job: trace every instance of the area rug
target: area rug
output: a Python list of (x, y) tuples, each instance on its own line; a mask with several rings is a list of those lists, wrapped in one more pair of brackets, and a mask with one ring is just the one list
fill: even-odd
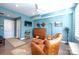
[(31, 43), (29, 41), (29, 43), (17, 48), (12, 50), (12, 52), (11, 50), (12, 55), (31, 55), (31, 46), (30, 45)]
[(26, 43), (27, 42), (22, 41), (18, 39), (7, 39), (10, 44), (14, 47), (18, 47)]
[[(31, 42), (29, 41), (28, 43), (16, 48), (12, 50), (11, 49), (11, 54), (14, 55), (32, 55), (31, 48)], [(69, 49), (68, 45), (66, 45), (63, 43), (62, 43), (60, 48), (59, 51), (59, 55), (69, 55), (69, 53), (68, 49)]]

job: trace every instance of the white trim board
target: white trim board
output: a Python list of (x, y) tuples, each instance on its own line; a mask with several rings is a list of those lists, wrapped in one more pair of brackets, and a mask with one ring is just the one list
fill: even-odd
[(20, 40), (24, 40), (26, 38), (20, 38)]
[(62, 43), (66, 43), (66, 41), (61, 41)]

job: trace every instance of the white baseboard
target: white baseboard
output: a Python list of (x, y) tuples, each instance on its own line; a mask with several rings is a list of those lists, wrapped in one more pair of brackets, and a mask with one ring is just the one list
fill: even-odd
[(62, 43), (66, 43), (66, 41), (61, 41)]
[(26, 38), (20, 38), (20, 40), (24, 40)]

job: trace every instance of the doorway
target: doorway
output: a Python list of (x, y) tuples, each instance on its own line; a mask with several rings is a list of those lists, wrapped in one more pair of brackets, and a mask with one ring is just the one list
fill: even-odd
[(4, 19), (4, 38), (14, 38), (15, 37), (14, 32), (14, 20)]

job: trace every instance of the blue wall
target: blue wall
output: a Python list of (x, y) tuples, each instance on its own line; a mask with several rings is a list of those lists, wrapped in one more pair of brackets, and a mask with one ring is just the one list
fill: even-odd
[[(36, 24), (38, 23), (42, 24), (43, 22), (47, 25), (45, 26), (47, 33), (46, 31), (46, 35), (51, 35), (52, 34), (52, 35), (58, 32), (62, 33), (64, 37), (63, 40), (66, 40), (67, 38), (65, 32), (64, 33), (64, 28), (67, 27), (70, 29), (69, 34), (69, 41), (74, 41), (74, 32), (73, 28), (74, 30), (73, 25), (74, 21), (73, 23), (74, 18), (73, 20), (74, 14), (74, 8), (72, 9), (70, 9), (59, 11), (49, 14), (42, 15), (42, 18), (40, 19), (39, 20), (38, 16), (36, 20), (34, 15), (34, 17), (29, 17), (23, 14), (19, 13), (15, 11), (13, 11), (4, 7), (0, 7), (0, 10), (7, 11), (13, 13), (19, 17), (21, 17), (21, 30), (20, 37), (23, 38), (24, 38), (24, 35), (25, 31), (30, 31), (31, 33), (31, 37), (32, 35), (33, 30), (32, 32), (33, 28), (37, 28)], [(25, 20), (30, 21), (33, 23), (32, 27), (28, 27), (24, 26), (24, 21), (27, 21)], [(57, 21), (62, 22), (62, 26), (60, 27), (55, 27), (54, 23)], [(52, 15), (52, 17), (50, 17), (47, 16), (49, 16)], [(52, 30), (51, 30), (51, 26), (52, 26)], [(2, 30), (1, 31), (0, 33), (2, 33)], [(44, 18), (47, 17), (49, 17), (48, 18)], [(52, 31), (52, 33), (50, 32)], [(0, 34), (2, 35), (4, 34)], [(1, 18), (1, 17), (0, 16), (0, 18)], [(41, 27), (42, 27), (42, 26), (41, 25)], [(52, 25), (51, 25), (51, 24), (52, 24)]]
[[(59, 32), (63, 34), (63, 39), (65, 41), (67, 40), (67, 37), (66, 34), (64, 30), (65, 27), (68, 27), (69, 28), (69, 41), (74, 41), (74, 35), (72, 30), (73, 30), (72, 25), (74, 23), (72, 22), (73, 21), (73, 18), (72, 18), (73, 17), (73, 12), (72, 12), (72, 9), (68, 11), (67, 10), (68, 14), (63, 14), (66, 13), (66, 10), (63, 10), (62, 12), (58, 12), (53, 14), (53, 13), (51, 15), (57, 15), (57, 16), (55, 16), (53, 17), (53, 16), (51, 18), (45, 18), (45, 19), (43, 19), (41, 18), (41, 19), (36, 20), (34, 22), (35, 25), (34, 28), (38, 28), (36, 25), (37, 23), (42, 24), (44, 22), (47, 25), (45, 26), (47, 32), (46, 32), (46, 35), (51, 35), (52, 34), (52, 35)], [(58, 27), (55, 26), (55, 22), (59, 21), (59, 22), (62, 22), (62, 26)], [(51, 28), (52, 28), (52, 33), (51, 33)], [(52, 24), (52, 27), (51, 27), (51, 24)], [(42, 27), (40, 27), (41, 29)], [(71, 11), (71, 14), (70, 11)], [(59, 14), (61, 14), (59, 15)], [(62, 13), (62, 14), (61, 13)], [(58, 15), (57, 14), (58, 14)], [(48, 16), (48, 15), (47, 16)]]
[[(16, 15), (18, 16), (16, 17), (21, 17), (21, 22), (20, 26), (21, 24), (21, 29), (20, 38), (24, 38), (24, 35), (25, 31), (30, 31), (31, 33), (31, 38), (32, 36), (32, 27), (28, 27), (24, 26), (24, 21), (31, 21), (32, 22), (31, 18), (23, 14), (19, 13), (15, 11), (13, 11), (4, 7), (1, 6), (0, 9), (1, 10), (10, 12)], [(1, 34), (2, 32), (3, 31), (0, 32)], [(1, 17), (0, 16), (0, 18), (1, 18)], [(14, 20), (15, 20), (15, 19), (14, 18)]]
[(0, 35), (3, 36), (4, 34), (4, 18), (0, 16)]

